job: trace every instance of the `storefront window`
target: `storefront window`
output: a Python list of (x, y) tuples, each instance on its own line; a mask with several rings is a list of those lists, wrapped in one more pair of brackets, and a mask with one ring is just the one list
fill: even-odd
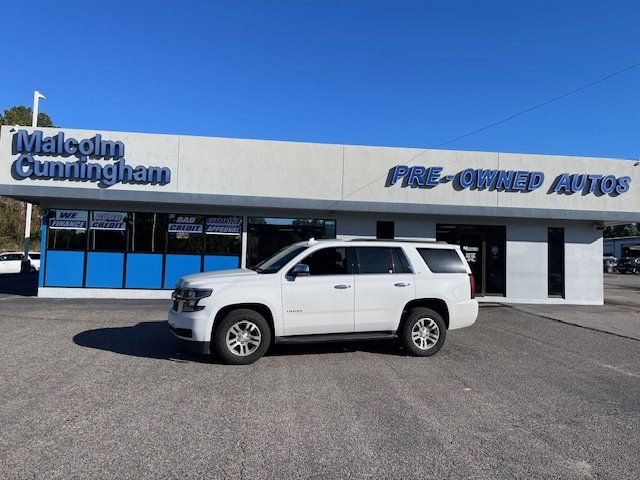
[(205, 254), (214, 255), (219, 255), (240, 256), (241, 252), (241, 243), (242, 221), (242, 217), (220, 216), (211, 216), (206, 218), (205, 225)]
[(153, 253), (160, 253), (164, 252), (167, 233), (167, 215), (155, 213), (132, 213), (129, 217), (129, 241), (128, 248), (130, 252)]
[(53, 250), (85, 250), (87, 242), (87, 224), (88, 212), (77, 210), (50, 210), (48, 216), (47, 248)]
[(199, 215), (169, 214), (167, 222), (167, 253), (202, 254), (204, 245), (204, 228), (205, 216)]
[(127, 216), (127, 212), (90, 211), (89, 238), (89, 251), (109, 251), (120, 252), (126, 250), (127, 242), (126, 228)]
[(287, 245), (312, 238), (336, 238), (336, 220), (314, 219), (305, 219), (250, 217), (248, 228), (248, 266), (252, 267), (269, 257)]

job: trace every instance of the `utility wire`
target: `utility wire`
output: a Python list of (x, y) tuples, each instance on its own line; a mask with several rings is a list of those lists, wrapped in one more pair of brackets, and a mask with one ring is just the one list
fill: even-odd
[[(592, 82), (579, 87), (571, 91), (567, 92), (543, 102), (502, 119), (498, 121), (475, 130), (423, 150), (415, 155), (404, 164), (409, 165), (419, 157), (430, 150), (438, 148), (458, 141), (507, 122), (515, 118), (579, 92), (640, 66), (640, 61), (634, 64), (612, 73)], [(333, 207), (347, 198), (357, 193), (383, 178), (388, 174), (387, 173), (375, 178), (370, 182), (330, 205), (327, 209), (329, 210)]]

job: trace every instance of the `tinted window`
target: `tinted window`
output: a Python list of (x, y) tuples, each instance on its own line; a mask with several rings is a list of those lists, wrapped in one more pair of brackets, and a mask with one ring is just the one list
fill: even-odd
[(412, 273), (412, 270), (406, 257), (406, 256), (401, 248), (393, 248), (392, 251), (393, 255), (394, 267), (394, 273)]
[(386, 247), (358, 247), (356, 249), (360, 275), (361, 274), (388, 274), (394, 272), (392, 253), (392, 248)]
[(50, 210), (48, 218), (47, 245), (47, 249), (58, 250), (86, 250), (87, 242), (88, 211), (64, 210)]
[(22, 260), (22, 254), (5, 254), (7, 255), (3, 255), (1, 259), (7, 261), (11, 261)]
[(417, 249), (432, 273), (467, 273), (466, 267), (455, 250), (447, 249), (436, 249), (419, 248)]
[(279, 270), (291, 260), (306, 249), (306, 246), (292, 245), (281, 250), (269, 258), (258, 264), (254, 269), (259, 273), (274, 273)]
[(129, 251), (134, 252), (139, 252), (160, 253), (164, 252), (167, 233), (167, 217), (165, 214), (147, 213), (132, 213), (129, 217), (129, 224), (128, 228), (129, 238)]
[(300, 263), (307, 264), (309, 267), (309, 275), (333, 275), (348, 274), (348, 264), (347, 260), (346, 249), (342, 247), (337, 248), (327, 248), (315, 252), (303, 259)]
[(40, 254), (38, 253), (30, 253), (29, 256), (33, 259), (39, 260), (40, 258)]
[(205, 220), (204, 216), (196, 215), (168, 214), (167, 253), (202, 254), (204, 246), (204, 224)]
[(127, 213), (123, 212), (90, 211), (89, 234), (89, 250), (98, 251), (125, 251), (127, 243), (126, 225), (127, 221)]

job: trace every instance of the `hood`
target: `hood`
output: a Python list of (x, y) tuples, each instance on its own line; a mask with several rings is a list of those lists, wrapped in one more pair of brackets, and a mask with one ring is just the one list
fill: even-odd
[(238, 278), (257, 275), (255, 271), (248, 269), (231, 269), (227, 270), (223, 270), (193, 274), (182, 277), (178, 283), (178, 285), (183, 286), (187, 285), (196, 287), (202, 285), (207, 285), (212, 282), (223, 281), (232, 281)]

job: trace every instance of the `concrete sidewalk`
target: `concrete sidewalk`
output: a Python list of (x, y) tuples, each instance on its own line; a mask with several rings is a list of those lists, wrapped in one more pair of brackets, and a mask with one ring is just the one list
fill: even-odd
[(559, 322), (578, 326), (588, 329), (604, 332), (622, 337), (640, 340), (640, 275), (604, 274), (604, 286), (605, 306), (547, 305), (504, 305), (516, 310)]

